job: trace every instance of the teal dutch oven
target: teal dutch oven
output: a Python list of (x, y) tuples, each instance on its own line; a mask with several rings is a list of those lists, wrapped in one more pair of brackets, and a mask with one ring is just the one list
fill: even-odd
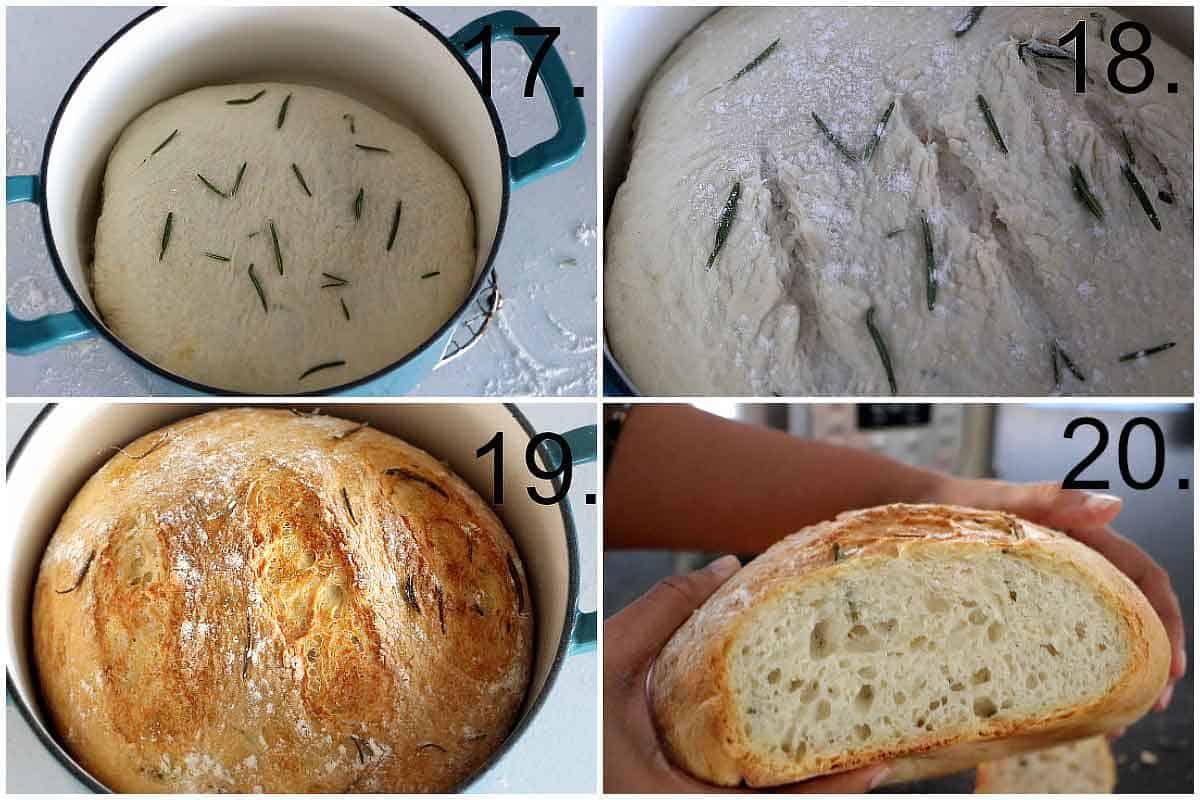
[[(535, 618), (533, 662), (529, 687), (516, 723), (504, 742), (460, 789), (469, 788), (500, 762), (535, 720), (551, 693), (566, 657), (596, 650), (597, 613), (579, 611), (580, 555), (573, 515), (567, 498), (551, 506), (537, 503), (525, 489), (531, 486), (544, 498), (560, 494), (561, 481), (535, 478), (524, 468), (527, 450), (537, 433), (518, 408), (498, 403), (444, 404), (337, 404), (324, 413), (368, 423), (375, 428), (398, 436), (443, 460), (486, 499), (492, 497), (493, 457), (476, 458), (476, 450), (499, 432), (503, 433), (503, 504), (494, 507), (516, 544), (526, 571)], [(94, 792), (109, 789), (84, 769), (60, 742), (41, 703), (33, 657), (31, 625), (33, 589), (42, 554), (66, 507), (88, 478), (113, 455), (113, 448), (183, 418), (214, 409), (212, 404), (91, 403), (47, 406), (25, 433), (9, 458), (4, 574), (8, 588), (4, 632), (8, 695), (48, 751), (79, 781)], [(596, 427), (587, 426), (562, 433), (575, 466), (596, 460)], [(552, 440), (542, 440), (537, 449), (544, 468), (554, 473), (563, 455)]]
[(170, 7), (145, 12), (119, 31), (90, 58), (70, 86), (51, 122), (39, 174), (7, 177), (7, 203), (32, 202), (39, 208), (50, 260), (75, 309), (26, 320), (6, 312), (7, 346), (11, 353), (30, 354), (89, 337), (103, 336), (140, 365), (196, 392), (227, 394), (226, 388), (199, 384), (156, 364), (123, 343), (102, 321), (92, 297), (88, 275), (103, 173), (110, 151), (122, 130), (143, 111), (161, 101), (201, 85), (278, 79), (320, 86), (347, 94), (416, 128), (456, 168), (472, 200), (476, 226), (477, 263), (474, 284), (455, 313), (424, 343), (386, 368), (320, 393), (403, 394), (419, 384), (449, 351), (460, 324), (495, 298), (494, 261), (503, 237), (510, 192), (571, 164), (581, 153), (587, 136), (584, 116), (569, 73), (553, 47), (542, 58), (538, 71), (558, 124), (554, 136), (512, 156), (495, 107), (466, 58), (490, 33), (490, 41), (515, 41), (533, 60), (545, 37), (517, 35), (517, 29), (538, 24), (520, 12), (502, 11), (479, 17), (448, 38), (408, 9), (379, 7)]

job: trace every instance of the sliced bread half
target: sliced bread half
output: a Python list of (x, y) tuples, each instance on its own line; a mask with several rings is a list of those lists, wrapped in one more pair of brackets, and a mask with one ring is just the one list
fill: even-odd
[(650, 684), (652, 710), (669, 755), (695, 777), (720, 785), (772, 786), (885, 761), (896, 762), (889, 780), (900, 781), (949, 773), (991, 760), (1124, 726), (1144, 714), (1166, 683), (1170, 648), (1161, 622), (1137, 587), (1098, 553), (1068, 537), (1004, 513), (934, 505), (893, 505), (849, 513), (783, 539), (722, 586), (673, 636), (656, 661)]
[(1117, 778), (1116, 766), (1107, 738), (1103, 736), (1095, 736), (1038, 751), (980, 764), (976, 770), (976, 793), (1015, 794), (1101, 794), (1114, 792)]

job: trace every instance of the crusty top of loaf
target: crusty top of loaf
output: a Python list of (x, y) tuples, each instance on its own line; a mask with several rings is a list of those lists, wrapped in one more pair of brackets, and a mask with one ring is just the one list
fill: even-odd
[(1122, 619), (1128, 639), (1129, 653), (1127, 671), (1100, 700), (1090, 706), (1021, 726), (997, 720), (987, 735), (967, 740), (945, 740), (935, 731), (911, 748), (872, 754), (845, 753), (824, 771), (837, 772), (886, 760), (895, 762), (891, 780), (906, 780), (964, 769), (981, 761), (1119, 727), (1145, 714), (1165, 684), (1171, 656), (1163, 624), (1136, 586), (1099, 554), (1071, 538), (1007, 513), (941, 505), (896, 504), (840, 514), (835, 520), (814, 525), (782, 539), (725, 583), (678, 629), (656, 660), (650, 684), (651, 703), (658, 728), (671, 760), (697, 777), (721, 785), (774, 785), (812, 776), (778, 773), (745, 745), (735, 723), (736, 714), (728, 681), (728, 651), (749, 611), (800, 584), (821, 579), (832, 570), (868, 569), (874, 557), (913, 559), (946, 547), (964, 555), (983, 549), (1001, 550), (1016, 557), (1035, 559), (1049, 568), (1088, 582)]
[(250, 792), (447, 791), (461, 782), (504, 740), (515, 718), (529, 680), (534, 622), (521, 558), (499, 520), (474, 491), (438, 460), (394, 437), (340, 417), (263, 409), (231, 409), (185, 419), (124, 446), (87, 482), (66, 511), (45, 553), (35, 588), (33, 619), (35, 654), (45, 702), (58, 734), (76, 759), (110, 788), (122, 791)]

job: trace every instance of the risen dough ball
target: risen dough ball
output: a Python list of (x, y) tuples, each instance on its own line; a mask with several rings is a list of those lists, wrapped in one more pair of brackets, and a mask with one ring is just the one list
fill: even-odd
[(500, 521), (471, 488), (433, 457), (391, 436), (344, 419), (261, 409), (234, 409), (192, 417), (127, 444), (90, 478), (68, 508), (44, 554), (33, 598), (33, 646), (44, 701), (59, 738), (81, 764), (111, 789), (129, 792), (384, 792), (449, 791), (477, 770), (511, 730), (530, 678), (534, 620), (522, 562)]
[[(391, 365), (432, 335), (465, 299), (475, 268), (475, 232), (470, 200), (456, 172), (412, 130), (345, 96), (315, 87), (265, 83), (201, 88), (161, 102), (127, 126), (111, 154), (105, 176), (93, 267), (94, 296), (105, 323), (133, 350), (176, 374), (216, 388), (257, 393), (297, 393), (345, 383)], [(315, 365), (344, 362), (300, 377)]]
[[(1111, 48), (1098, 37), (1101, 19), (1107, 34), (1124, 18), (1109, 9), (992, 7), (961, 37), (953, 34), (965, 8), (740, 8), (719, 11), (683, 40), (661, 68), (640, 105), (627, 180), (616, 195), (607, 231), (605, 303), (608, 343), (639, 389), (649, 394), (882, 395), (890, 388), (864, 316), (870, 307), (890, 355), (900, 394), (1127, 395), (1191, 394), (1193, 334), (1193, 63), (1155, 36), (1151, 50), (1155, 81), (1142, 93), (1122, 95), (1107, 84)], [(1092, 81), (1077, 95), (1071, 63), (1018, 54), (1023, 39), (1054, 42), (1079, 19), (1087, 20), (1086, 65)], [(848, 161), (812, 119), (816, 113), (850, 152), (861, 154), (890, 103), (896, 104), (871, 160)], [(1163, 228), (1156, 231), (1121, 169), (1127, 157), (1122, 130), (1134, 148), (1134, 169)], [(722, 209), (738, 181), (741, 195), (724, 246), (709, 270)], [(1071, 164), (1076, 164), (1105, 212), (1102, 221), (1092, 216), (1072, 191)], [(929, 221), (937, 287), (935, 308), (928, 309), (922, 213)], [(1002, 153), (977, 103), (984, 96), (1010, 153)], [(1127, 85), (1142, 80), (1138, 62), (1125, 59), (1118, 73)], [(1175, 348), (1122, 363), (1120, 356), (1171, 342)], [(731, 80), (778, 38), (778, 47), (752, 69)], [(1126, 31), (1127, 48), (1139, 37)]]

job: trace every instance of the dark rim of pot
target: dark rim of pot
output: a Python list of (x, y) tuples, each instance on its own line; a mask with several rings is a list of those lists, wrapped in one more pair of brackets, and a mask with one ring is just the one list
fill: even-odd
[[(490, 274), (504, 234), (510, 196), (509, 158), (507, 144), (499, 117), (491, 98), (484, 91), (480, 80), (466, 59), (441, 32), (406, 7), (391, 7), (409, 18), (441, 43), (457, 62), (474, 86), (488, 113), (495, 133), (501, 170), (501, 201), (496, 234), (486, 261), (462, 303), (430, 337), (401, 358), (363, 377), (338, 385), (306, 392), (286, 393), (277, 396), (300, 397), (326, 395), (347, 391), (371, 382), (406, 365), (422, 354), (447, 332), (458, 325), (465, 312), (470, 308)], [(36, 197), (50, 260), (75, 309), (87, 319), (91, 328), (138, 364), (171, 381), (194, 391), (219, 396), (268, 396), (272, 394), (248, 393), (205, 385), (169, 371), (134, 351), (109, 330), (78, 293), (61, 262), (49, 220), (45, 199), (46, 180), (50, 158), (59, 123), (76, 90), (100, 57), (128, 31), (165, 7), (159, 6), (138, 15), (100, 46), (80, 70), (70, 85), (52, 119), (45, 144)]]

